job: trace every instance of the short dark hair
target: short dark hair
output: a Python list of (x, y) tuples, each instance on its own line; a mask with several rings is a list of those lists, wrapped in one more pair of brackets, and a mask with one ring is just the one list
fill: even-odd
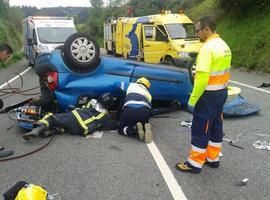
[(0, 52), (5, 51), (8, 53), (6, 54), (12, 54), (13, 52), (12, 48), (10, 47), (11, 46), (5, 43), (2, 44), (0, 44)]
[(199, 22), (201, 27), (200, 28), (202, 29), (207, 26), (213, 31), (217, 30), (216, 29), (216, 23), (213, 17), (207, 16), (203, 17), (197, 22)]

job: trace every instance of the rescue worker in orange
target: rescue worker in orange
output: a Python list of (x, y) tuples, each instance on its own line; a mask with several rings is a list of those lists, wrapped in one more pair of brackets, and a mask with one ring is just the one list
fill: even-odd
[(196, 173), (200, 173), (203, 166), (205, 164), (213, 168), (219, 168), (219, 153), (221, 152), (223, 132), (223, 106), (227, 98), (227, 87), (230, 76), (231, 56), (231, 51), (229, 47), (220, 37), (216, 32), (216, 24), (213, 18), (209, 17), (202, 17), (195, 26), (196, 32), (203, 45), (199, 52), (196, 62), (196, 70), (193, 90), (188, 103), (189, 107), (194, 107), (193, 120), (191, 130), (191, 149), (187, 159), (185, 162), (176, 163), (176, 169), (185, 172)]

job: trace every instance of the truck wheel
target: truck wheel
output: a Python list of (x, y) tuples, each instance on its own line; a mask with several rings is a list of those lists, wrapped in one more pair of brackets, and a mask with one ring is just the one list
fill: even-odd
[(100, 62), (100, 49), (98, 43), (93, 38), (88, 35), (84, 33), (76, 33), (72, 35), (65, 41), (65, 42), (63, 50), (64, 54), (64, 57), (67, 62), (68, 66), (71, 70), (76, 72), (79, 73), (87, 73), (92, 71), (96, 69), (98, 66)]
[(174, 67), (175, 63), (175, 62), (173, 58), (171, 57), (166, 57), (165, 60), (166, 63), (170, 65), (173, 65)]

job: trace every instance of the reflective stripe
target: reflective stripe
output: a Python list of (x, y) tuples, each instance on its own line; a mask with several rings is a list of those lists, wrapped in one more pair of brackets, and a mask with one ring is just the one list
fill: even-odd
[(84, 130), (84, 131), (85, 136), (88, 132), (88, 128), (84, 123), (84, 122), (76, 110), (73, 110), (72, 112), (80, 124)]
[(195, 161), (190, 159), (189, 157), (187, 160), (192, 166), (199, 168), (202, 168), (203, 164), (201, 164)]
[(217, 76), (225, 74), (230, 72), (230, 69), (229, 68), (224, 70), (218, 71), (212, 71), (210, 74), (210, 76)]
[(90, 108), (91, 104), (91, 101), (89, 101), (86, 106), (86, 108)]
[(134, 83), (130, 83), (130, 84), (127, 90), (126, 95), (127, 97), (129, 93), (136, 93), (141, 95), (145, 97), (148, 101), (149, 102), (151, 102), (152, 98), (151, 95), (147, 89), (143, 85)]
[(206, 154), (206, 150), (205, 149), (195, 148), (194, 149), (202, 151), (205, 151), (204, 153), (201, 153), (197, 151), (191, 150), (189, 155), (188, 160), (192, 165), (196, 167), (200, 167), (201, 168), (205, 161), (207, 154)]
[(191, 145), (192, 152), (193, 151), (195, 151), (201, 153), (205, 153), (206, 151), (206, 149), (199, 148), (193, 145)]
[(222, 145), (222, 143), (218, 143), (210, 141), (209, 140), (208, 145), (215, 147), (221, 147)]
[(127, 126), (123, 128), (123, 132), (126, 136), (127, 134), (127, 132), (128, 126)]
[(207, 148), (207, 158), (214, 161), (219, 161), (216, 159), (219, 159), (219, 153), (220, 153), (222, 149), (221, 145), (222, 147), (222, 143), (216, 143), (209, 141)]
[(94, 121), (95, 120), (101, 119), (105, 114), (106, 113), (100, 113), (98, 116), (94, 116), (84, 121), (82, 121), (86, 124), (88, 124)]
[(45, 119), (47, 119), (51, 116), (53, 116), (53, 114), (51, 113), (47, 113), (49, 114), (46, 114), (43, 118), (38, 121), (39, 122), (43, 123), (44, 124), (48, 127), (49, 125), (48, 121)]
[(94, 116), (88, 119), (84, 120), (81, 117), (76, 110), (73, 110), (72, 112), (77, 119), (80, 124), (84, 130), (84, 135), (86, 135), (87, 134), (89, 129), (88, 130), (87, 124), (88, 124), (94, 121), (95, 120), (101, 119), (106, 113), (101, 113), (97, 116)]
[(151, 106), (147, 103), (144, 101), (135, 101), (129, 100), (131, 101), (127, 101), (124, 105), (124, 107), (130, 104), (132, 104), (143, 105), (151, 109)]
[(208, 163), (209, 162), (215, 162), (219, 161), (219, 157), (215, 158), (217, 159), (213, 159), (207, 158)]
[(214, 91), (224, 89), (227, 87), (227, 83), (219, 85), (208, 85), (205, 90), (208, 91)]

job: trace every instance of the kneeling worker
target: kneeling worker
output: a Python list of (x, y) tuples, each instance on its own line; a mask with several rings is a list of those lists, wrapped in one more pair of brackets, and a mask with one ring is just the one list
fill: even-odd
[(27, 133), (22, 136), (26, 140), (40, 136), (41, 137), (45, 137), (55, 133), (67, 132), (74, 135), (80, 135), (85, 136), (92, 133), (98, 129), (110, 126), (114, 123), (108, 116), (108, 111), (109, 107), (113, 105), (113, 98), (110, 93), (106, 93), (99, 97), (98, 101), (95, 99), (91, 99), (86, 105), (81, 108), (77, 108), (68, 113), (61, 113), (53, 115), (52, 112), (46, 115), (35, 124), (36, 126), (32, 131)]
[(120, 134), (122, 135), (134, 137), (138, 136), (139, 140), (148, 143), (152, 141), (153, 137), (150, 124), (149, 123), (149, 119), (151, 115), (151, 103), (152, 97), (148, 90), (150, 87), (150, 83), (145, 77), (141, 77), (134, 83), (130, 83), (127, 89), (126, 96), (120, 117), (118, 129)]

